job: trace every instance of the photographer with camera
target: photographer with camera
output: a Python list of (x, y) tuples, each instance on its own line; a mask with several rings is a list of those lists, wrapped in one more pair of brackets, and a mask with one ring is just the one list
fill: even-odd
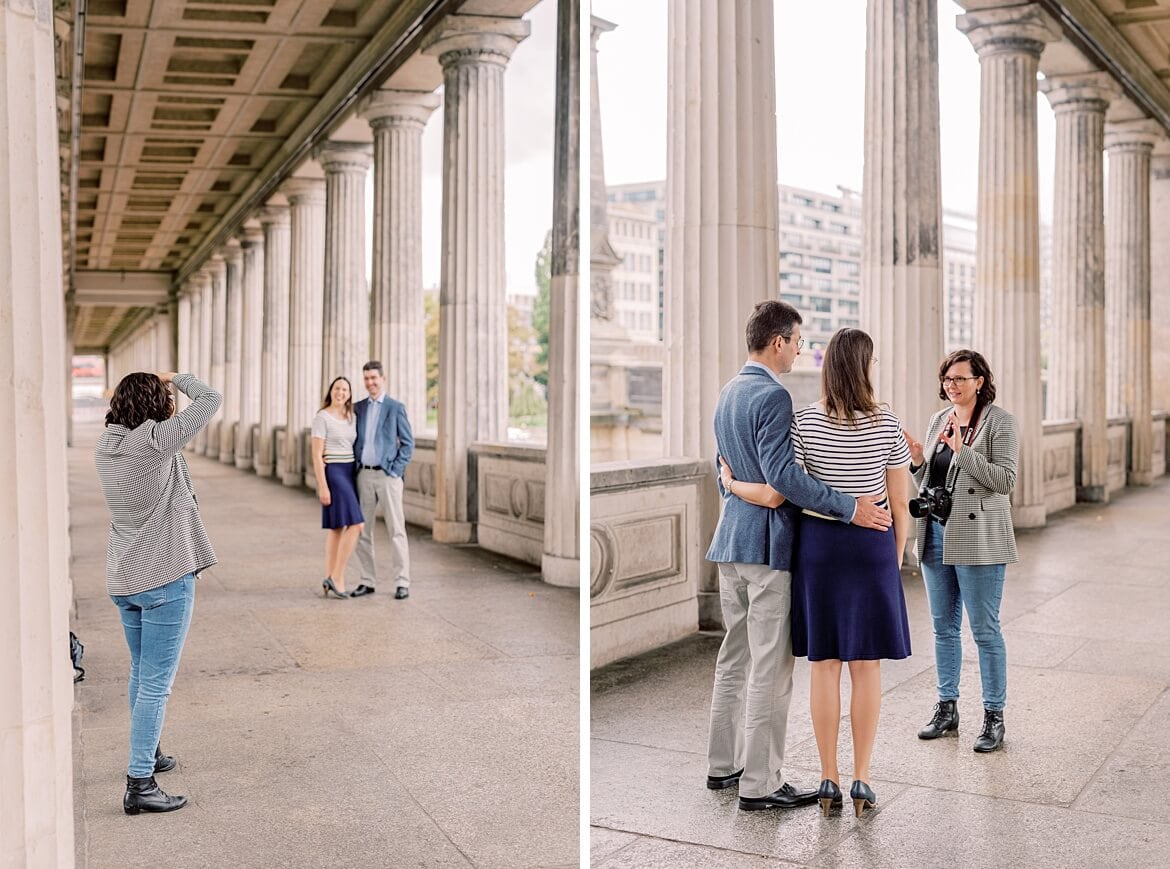
[(992, 373), (982, 354), (966, 348), (949, 354), (939, 367), (940, 398), (953, 404), (932, 416), (925, 441), (930, 452), (904, 430), (912, 460), (911, 471), (921, 491), (910, 503), (910, 512), (917, 520), (917, 545), (933, 620), (939, 698), (931, 720), (917, 735), (923, 740), (958, 734), (959, 715), (957, 705), (962, 654), (961, 629), (964, 605), (978, 650), (985, 712), (983, 730), (973, 745), (976, 753), (998, 750), (1004, 739), (1003, 711), (1006, 699), (1006, 650), (999, 619), (1006, 564), (1018, 561), (1009, 499), (1015, 483), (1018, 455), (1018, 437), (1015, 416), (993, 404), (996, 394)]

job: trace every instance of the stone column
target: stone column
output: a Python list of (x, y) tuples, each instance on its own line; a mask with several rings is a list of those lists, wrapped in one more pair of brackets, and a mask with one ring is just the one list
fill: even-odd
[(1104, 142), (1109, 155), (1109, 176), (1105, 217), (1106, 269), (1105, 277), (1108, 402), (1110, 415), (1125, 415), (1131, 419), (1129, 485), (1149, 485), (1152, 481), (1152, 437), (1150, 317), (1150, 155), (1160, 133), (1160, 125), (1150, 119), (1107, 124)]
[(260, 419), (261, 363), (261, 345), (263, 324), (265, 248), (263, 228), (257, 223), (246, 225), (241, 238), (243, 253), (242, 284), (242, 313), (239, 388), (240, 395), (239, 414), (235, 444), (235, 463), (237, 468), (251, 470), (254, 464), (252, 430)]
[[(713, 461), (716, 451), (712, 420), (720, 389), (739, 369), (747, 355), (744, 326), (757, 301), (778, 298), (778, 209), (773, 0), (744, 0), (726, 5), (697, 0), (673, 0), (668, 7), (668, 68), (665, 302), (664, 441), (667, 455)], [(701, 626), (719, 626), (721, 618), (714, 567), (704, 561), (698, 587)], [(702, 488), (701, 538), (712, 535), (720, 509), (715, 485)]]
[(1059, 26), (1035, 3), (1016, 6), (990, 8), (958, 16), (958, 28), (968, 36), (979, 55), (981, 71), (978, 220), (976, 264), (978, 279), (974, 328), (975, 349), (982, 353), (998, 377), (996, 403), (1016, 416), (1019, 430), (1019, 463), (1012, 503), (1016, 528), (1037, 527), (1045, 524), (1040, 355), (1039, 244), (1037, 125), (1037, 74), (1039, 57), (1046, 42), (1060, 40)]
[(0, 827), (0, 862), (13, 866), (73, 866), (74, 854), (73, 779), (71, 717), (74, 699), (66, 648), (71, 603), (69, 513), (67, 474), (64, 357), (64, 320), (53, 5), (47, 0), (0, 4), (0, 47), (6, 71), (0, 78), (0, 283), (0, 420), (8, 434), (0, 444), (0, 533), (5, 559), (0, 581), (6, 599), (0, 610)]
[(937, 0), (869, 0), (867, 11), (863, 249), (862, 258), (861, 322), (871, 336), (882, 364), (874, 369), (876, 396), (888, 403), (915, 437), (923, 437), (931, 414), (939, 408), (937, 367), (944, 354), (943, 291), (941, 260), (941, 190), (938, 79)]
[(324, 394), (320, 387), (322, 376), (322, 326), (325, 224), (325, 181), (317, 179), (294, 178), (286, 181), (281, 188), (290, 202), (290, 245), (289, 284), (290, 292), (287, 413), (282, 475), (284, 486), (300, 486), (313, 476), (312, 468), (306, 468), (301, 447), (301, 432), (308, 429)]
[(254, 466), (257, 474), (263, 477), (273, 476), (277, 463), (275, 453), (275, 427), (286, 424), (288, 401), (289, 294), (290, 214), (287, 206), (273, 205), (262, 210), (259, 217), (264, 231), (264, 257), (263, 318), (261, 348), (261, 396), (259, 437)]
[(578, 279), (580, 254), (579, 233), (580, 166), (580, 0), (560, 0), (557, 9), (556, 109), (554, 137), (554, 180), (549, 299), (548, 435), (547, 439), (542, 579), (553, 585), (575, 587), (580, 586), (580, 488), (578, 371), (579, 329)]
[[(205, 349), (204, 336), (204, 325), (210, 321), (209, 311), (211, 302), (208, 274), (203, 268), (192, 274), (190, 282), (192, 305), (192, 340), (191, 373), (204, 382), (210, 383), (210, 363), (209, 352)], [(205, 452), (207, 426), (186, 446), (187, 452), (200, 453)]]
[(426, 361), (421, 256), (422, 237), (421, 222), (421, 138), (427, 120), (442, 100), (434, 93), (385, 90), (375, 92), (365, 103), (361, 115), (370, 122), (374, 132), (374, 186), (372, 316), (370, 339), (370, 357), (382, 361), (387, 378), (386, 391), (405, 405), (408, 417), (417, 431), (426, 427)]
[(443, 212), (440, 312), (440, 366), (436, 510), (432, 534), (437, 542), (471, 542), (475, 529), (470, 519), (468, 450), (475, 441), (503, 439), (506, 435), (508, 401), (504, 227), (504, 72), (515, 46), (529, 34), (529, 23), (521, 19), (450, 15), (424, 41), (424, 52), (438, 57), (444, 73)]
[[(227, 382), (225, 360), (227, 328), (227, 268), (223, 255), (217, 254), (211, 257), (209, 263), (211, 295), (211, 319), (209, 325), (211, 369), (211, 386), (226, 397)], [(225, 411), (222, 404), (208, 427), (205, 453), (209, 458), (218, 459), (220, 451), (220, 429), (223, 424)]]
[[(1152, 406), (1155, 410), (1170, 411), (1170, 150), (1164, 154), (1155, 153), (1151, 160), (1150, 213), (1151, 247), (1151, 320)], [(1167, 146), (1164, 141), (1158, 150)]]
[(219, 460), (226, 464), (234, 464), (236, 428), (239, 421), (241, 401), (240, 360), (242, 345), (243, 303), (243, 252), (239, 239), (231, 238), (222, 250), (226, 266), (226, 330), (222, 421), (219, 431)]
[(361, 367), (369, 358), (370, 308), (366, 277), (365, 230), (365, 189), (372, 151), (370, 145), (329, 141), (317, 147), (315, 156), (325, 170), (326, 178), (324, 289), (321, 384), (319, 392), (322, 396), (330, 383), (337, 376), (348, 376), (356, 394), (359, 385)]
[(1052, 272), (1052, 331), (1049, 346), (1046, 418), (1056, 420), (1078, 419), (1081, 423), (1081, 476), (1078, 482), (1078, 501), (1104, 501), (1107, 497), (1106, 479), (1108, 454), (1105, 394), (1103, 150), (1105, 113), (1117, 90), (1105, 73), (1048, 77), (1040, 86), (1048, 97), (1056, 116), (1056, 148)]

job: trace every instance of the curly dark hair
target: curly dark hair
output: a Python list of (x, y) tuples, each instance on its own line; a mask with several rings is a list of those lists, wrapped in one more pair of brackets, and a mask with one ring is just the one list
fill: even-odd
[(118, 424), (134, 430), (148, 420), (160, 422), (173, 416), (175, 409), (173, 397), (167, 387), (155, 373), (136, 372), (124, 376), (113, 392), (105, 419), (105, 425)]
[(996, 390), (991, 369), (983, 355), (976, 351), (968, 349), (960, 349), (948, 354), (940, 364), (939, 375), (940, 386), (939, 391), (939, 398), (946, 401), (947, 396), (942, 384), (942, 379), (951, 366), (959, 363), (966, 362), (970, 364), (973, 376), (983, 378), (984, 382), (978, 393), (978, 400), (982, 406), (995, 402)]
[(352, 417), (353, 413), (353, 389), (349, 379), (343, 376), (338, 376), (331, 381), (324, 397), (321, 409), (329, 408), (332, 404), (332, 388), (340, 381), (344, 381), (349, 389), (350, 395), (345, 404), (345, 410), (347, 419)]

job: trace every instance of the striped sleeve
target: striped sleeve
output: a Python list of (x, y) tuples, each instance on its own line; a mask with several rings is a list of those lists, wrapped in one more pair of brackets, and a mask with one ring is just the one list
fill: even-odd
[(180, 449), (208, 424), (222, 403), (222, 395), (190, 374), (176, 374), (172, 381), (176, 388), (183, 392), (192, 402), (185, 410), (167, 420), (156, 424), (151, 435), (151, 443), (161, 452), (172, 452)]
[(887, 423), (892, 421), (894, 432), (892, 439), (892, 443), (886, 466), (890, 468), (896, 467), (909, 466), (911, 462), (909, 448), (904, 436), (900, 420), (887, 410), (883, 415)]

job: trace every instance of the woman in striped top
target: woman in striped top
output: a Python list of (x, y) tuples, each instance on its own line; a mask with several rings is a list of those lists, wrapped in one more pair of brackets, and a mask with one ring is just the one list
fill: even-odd
[(322, 527), (327, 529), (326, 560), (326, 577), (322, 583), (323, 595), (345, 599), (350, 597), (344, 586), (346, 566), (362, 530), (364, 521), (355, 485), (356, 467), (353, 447), (357, 436), (350, 383), (346, 377), (338, 377), (333, 380), (311, 427), (311, 447), (319, 499), (322, 505)]
[[(181, 448), (206, 426), (220, 406), (223, 397), (190, 374), (136, 372), (125, 376), (115, 388), (95, 452), (96, 468), (111, 518), (107, 551), (107, 591), (118, 608), (130, 654), (128, 696), (131, 710), (130, 751), (123, 810), (128, 814), (174, 811), (186, 805), (187, 797), (166, 795), (156, 784), (153, 774), (175, 768), (175, 759), (162, 754), (159, 744), (167, 703), (192, 617), (195, 579), (199, 572), (217, 562), (200, 517), (191, 479)], [(176, 416), (169, 382), (191, 399), (191, 405)]]
[[(811, 664), (810, 709), (823, 772), (818, 796), (825, 816), (842, 802), (837, 756), (842, 661), (848, 661), (852, 690), (850, 713), (854, 753), (854, 781), (850, 793), (857, 815), (877, 803), (868, 781), (881, 701), (880, 659), (902, 659), (910, 655), (909, 629), (900, 571), (902, 554), (912, 524), (907, 505), (910, 493), (909, 453), (898, 418), (875, 401), (870, 373), (874, 360), (872, 339), (862, 330), (848, 328), (838, 331), (830, 341), (823, 364), (821, 401), (795, 413), (792, 428), (795, 456), (810, 475), (849, 496), (886, 495), (894, 521), (894, 536), (839, 522), (804, 509), (800, 517), (793, 569), (793, 649), (795, 656), (807, 656)], [(785, 500), (768, 485), (738, 482), (734, 494), (756, 504), (777, 507)], [(722, 467), (725, 488), (732, 479), (730, 467)]]

